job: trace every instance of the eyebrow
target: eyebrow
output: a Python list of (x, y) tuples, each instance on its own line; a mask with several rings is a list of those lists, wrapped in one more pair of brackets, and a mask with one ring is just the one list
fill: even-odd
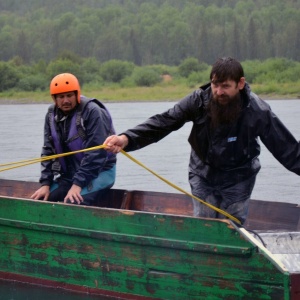
[(229, 83), (225, 81), (211, 80), (211, 83), (214, 84), (229, 85)]

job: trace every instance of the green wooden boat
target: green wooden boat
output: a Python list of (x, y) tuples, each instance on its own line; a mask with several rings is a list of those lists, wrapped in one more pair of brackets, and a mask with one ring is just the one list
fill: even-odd
[[(179, 194), (111, 189), (99, 202), (97, 207), (81, 206), (30, 200), (28, 198), (37, 187), (39, 183), (17, 181), (0, 179), (0, 279), (75, 291), (84, 295), (114, 297), (120, 299), (278, 299), (300, 299), (300, 281), (299, 254), (300, 208), (295, 204), (251, 200), (249, 217), (245, 227), (241, 227), (228, 220), (205, 219), (192, 217), (192, 203), (188, 196)], [(297, 253), (289, 253), (293, 260), (288, 262), (282, 251), (268, 248), (272, 243), (272, 238), (268, 236), (267, 248), (261, 242), (271, 229), (273, 234), (287, 234), (297, 243), (289, 248)], [(260, 238), (253, 234), (253, 230), (257, 231)], [(288, 241), (283, 239), (285, 247)], [(278, 235), (273, 238), (277, 240), (278, 245)]]

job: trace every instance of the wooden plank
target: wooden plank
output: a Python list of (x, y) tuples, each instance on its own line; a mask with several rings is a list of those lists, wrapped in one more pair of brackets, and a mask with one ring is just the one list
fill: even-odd
[(259, 234), (262, 239), (266, 245), (266, 248), (276, 257), (280, 260), (289, 271), (291, 273), (296, 273), (300, 271), (300, 232), (260, 232)]
[(40, 184), (37, 182), (18, 181), (14, 180), (8, 180), (0, 179), (0, 195), (22, 198), (30, 198), (30, 197), (34, 192), (36, 190), (40, 187)]
[(249, 216), (244, 226), (253, 230), (267, 230), (296, 231), (300, 231), (300, 206), (296, 204), (290, 203), (276, 202), (253, 200), (251, 199), (249, 209)]

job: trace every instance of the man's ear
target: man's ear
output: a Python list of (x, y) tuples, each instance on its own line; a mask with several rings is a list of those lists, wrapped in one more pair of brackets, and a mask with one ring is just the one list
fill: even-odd
[(241, 90), (244, 88), (245, 84), (246, 80), (245, 82), (245, 77), (241, 77), (238, 83), (238, 87), (240, 91)]

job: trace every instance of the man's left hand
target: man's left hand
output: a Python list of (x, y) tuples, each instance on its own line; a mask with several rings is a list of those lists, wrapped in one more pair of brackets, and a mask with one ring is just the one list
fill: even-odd
[(83, 198), (80, 193), (82, 189), (81, 187), (74, 184), (73, 184), (68, 193), (64, 199), (64, 203), (66, 203), (68, 202), (80, 204), (83, 200)]

